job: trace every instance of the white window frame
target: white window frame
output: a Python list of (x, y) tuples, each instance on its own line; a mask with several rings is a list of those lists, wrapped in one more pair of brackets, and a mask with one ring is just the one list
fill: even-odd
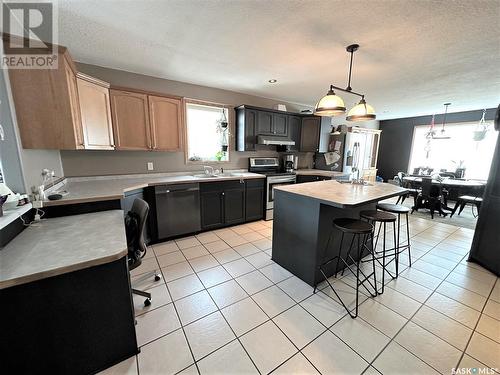
[[(413, 127), (413, 131), (409, 155), (408, 159), (407, 170), (408, 175), (413, 173), (411, 162), (412, 164), (412, 157), (414, 149), (415, 143), (415, 139), (418, 135), (417, 134), (417, 129), (423, 129), (427, 128), (428, 129), (431, 125), (416, 125)], [(446, 123), (445, 128), (448, 126), (452, 127), (457, 126), (476, 126), (478, 122), (476, 121), (471, 121), (467, 122)], [(485, 122), (487, 123), (489, 128), (489, 132), (494, 131), (493, 121), (490, 120)], [(441, 124), (436, 124), (434, 128), (438, 133), (441, 129)], [(466, 172), (465, 179), (469, 179)], [(433, 173), (438, 173), (438, 171), (433, 171)], [(472, 133), (471, 138), (472, 140)], [(465, 167), (468, 168), (468, 166)], [(480, 180), (483, 181), (483, 179)]]
[[(185, 145), (185, 165), (196, 165), (227, 164), (231, 162), (231, 152), (233, 149), (233, 111), (230, 110), (234, 107), (224, 104), (194, 99), (190, 99), (186, 98), (184, 101), (184, 107), (185, 129), (184, 133)], [(189, 160), (189, 150), (188, 127), (188, 118), (187, 114), (188, 104), (193, 104), (197, 105), (214, 107), (223, 108), (227, 110), (227, 116), (229, 133), (228, 140), (227, 160), (223, 160), (219, 161), (216, 160), (212, 161), (193, 160)]]

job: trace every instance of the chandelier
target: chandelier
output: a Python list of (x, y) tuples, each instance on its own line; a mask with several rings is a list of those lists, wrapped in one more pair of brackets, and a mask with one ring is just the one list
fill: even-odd
[(359, 44), (353, 44), (346, 47), (346, 51), (351, 54), (349, 68), (348, 84), (345, 89), (332, 85), (330, 87), (326, 95), (319, 100), (316, 104), (314, 114), (321, 116), (336, 116), (344, 114), (346, 111), (344, 101), (340, 96), (336, 95), (334, 90), (340, 91), (358, 96), (361, 98), (358, 104), (349, 110), (346, 119), (348, 121), (363, 121), (372, 120), (376, 118), (375, 110), (372, 106), (366, 103), (364, 94), (361, 94), (352, 90), (351, 85), (351, 81), (353, 58), (353, 53), (359, 49)]

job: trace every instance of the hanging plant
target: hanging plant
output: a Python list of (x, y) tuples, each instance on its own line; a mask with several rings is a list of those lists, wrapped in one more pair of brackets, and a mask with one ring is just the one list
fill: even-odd
[(476, 128), (473, 132), (473, 140), (476, 141), (482, 141), (485, 137), (488, 130), (488, 126), (485, 120), (486, 109), (483, 109), (482, 117), (478, 124), (477, 124)]

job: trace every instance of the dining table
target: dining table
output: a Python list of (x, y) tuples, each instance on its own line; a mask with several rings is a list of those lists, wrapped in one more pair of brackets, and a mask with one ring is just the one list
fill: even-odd
[[(478, 180), (465, 180), (461, 179), (445, 178), (441, 180), (435, 179), (433, 177), (432, 182), (435, 185), (439, 185), (448, 187), (453, 188), (480, 188), (486, 185), (486, 181)], [(412, 184), (414, 183), (418, 185), (422, 182), (422, 177), (407, 176), (402, 178), (403, 180)]]
[[(486, 181), (478, 180), (470, 180), (460, 179), (446, 178), (440, 179), (432, 178), (432, 184), (441, 187), (445, 187), (449, 192), (455, 191), (454, 197), (467, 194), (470, 195), (478, 195), (477, 192), (482, 190), (486, 184)], [(420, 185), (423, 177), (411, 176), (403, 176), (403, 181), (415, 187)], [(442, 207), (442, 208), (449, 211), (453, 211), (453, 208), (448, 207), (446, 201)], [(428, 178), (431, 176), (424, 176), (423, 178)]]

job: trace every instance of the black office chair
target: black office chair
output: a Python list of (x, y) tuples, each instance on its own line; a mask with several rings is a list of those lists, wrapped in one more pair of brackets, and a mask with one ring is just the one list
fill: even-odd
[[(131, 209), (127, 214), (125, 221), (127, 239), (128, 253), (128, 261), (129, 271), (139, 267), (142, 263), (142, 258), (146, 255), (147, 249), (144, 238), (144, 231), (149, 210), (149, 206), (147, 202), (139, 198), (135, 198)], [(132, 293), (145, 297), (144, 305), (148, 307), (151, 303), (151, 293), (132, 288)], [(159, 281), (161, 277), (159, 273), (155, 271), (155, 281)]]

